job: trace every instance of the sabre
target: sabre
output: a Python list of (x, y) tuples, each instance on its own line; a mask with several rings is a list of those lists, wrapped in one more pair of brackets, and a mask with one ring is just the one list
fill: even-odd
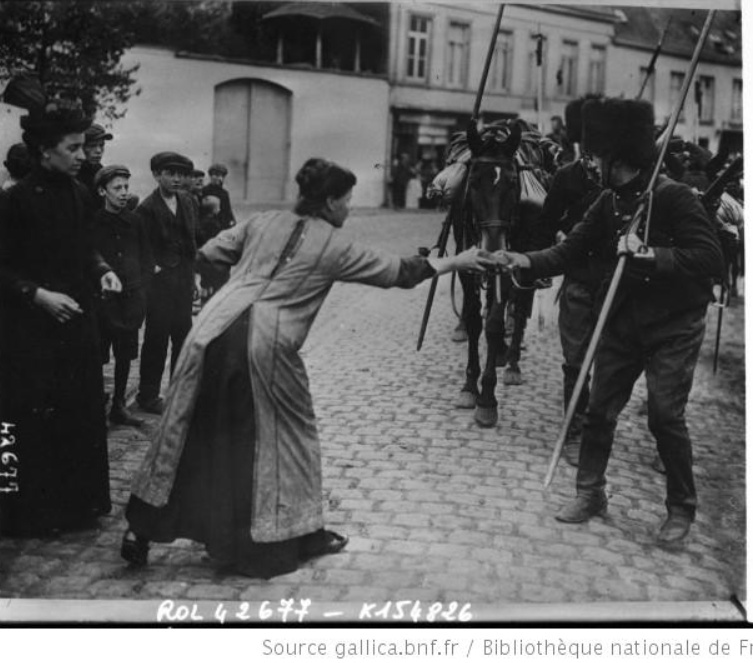
[[(483, 70), (473, 109), (471, 120), (477, 122), (490, 67), (505, 6), (501, 4), (498, 11)], [(434, 276), (431, 282), (423, 315), (417, 346), (417, 352), (421, 349), (425, 335), (438, 281), (438, 276)], [(442, 227), (437, 243), (438, 257), (443, 257), (446, 252), (446, 248), (452, 223), (453, 206), (451, 205)]]
[(721, 330), (722, 328), (723, 314), (725, 306), (725, 288), (722, 284), (720, 297), (720, 301), (714, 304), (718, 307), (718, 314), (715, 344), (715, 348), (713, 360), (713, 375), (717, 373), (720, 346)]
[[(580, 371), (570, 399), (544, 482), (544, 488), (548, 487), (552, 480), (567, 437), (567, 432), (574, 416), (576, 406), (582, 392), (587, 374), (590, 370), (609, 313), (625, 268), (627, 254), (620, 255), (598, 318)], [(652, 191), (658, 177), (670, 141), (686, 98), (700, 55), (713, 21), (715, 10), (709, 10), (689, 66), (677, 104), (673, 112), (650, 180), (646, 188), (646, 192), (640, 202), (628, 226), (627, 233), (635, 232), (638, 227), (645, 212), (647, 212), (644, 237), (644, 244), (647, 244)]]

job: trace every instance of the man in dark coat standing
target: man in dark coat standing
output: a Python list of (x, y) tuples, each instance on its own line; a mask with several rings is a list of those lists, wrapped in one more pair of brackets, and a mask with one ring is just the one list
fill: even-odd
[(185, 156), (172, 152), (162, 152), (151, 158), (150, 166), (158, 186), (135, 210), (142, 218), (149, 238), (155, 265), (148, 291), (146, 320), (143, 345), (141, 353), (140, 382), (137, 402), (143, 411), (160, 415), (163, 405), (160, 389), (169, 342), (171, 346), (171, 373), (184, 341), (192, 325), (192, 304), (195, 285), (194, 274), (198, 220), (197, 206), (191, 195), (182, 189), (184, 179), (193, 169), (193, 163)]
[[(559, 312), (558, 323), (563, 356), (563, 404), (566, 412), (578, 377), (598, 314), (597, 295), (603, 281), (605, 266), (590, 255), (586, 262), (570, 265), (566, 268), (559, 296)], [(586, 211), (599, 195), (601, 188), (588, 155), (581, 157), (564, 165), (556, 172), (544, 203), (541, 221), (551, 241), (550, 245), (563, 240), (577, 223), (581, 222)], [(569, 464), (577, 466), (579, 452), (582, 423), (589, 397), (588, 377), (576, 406), (572, 423), (567, 434), (564, 455)], [(568, 104), (565, 110), (567, 137), (570, 145), (580, 145), (582, 131), (581, 110), (586, 98), (580, 98)]]
[(110, 165), (100, 169), (95, 176), (94, 183), (100, 197), (104, 199), (104, 207), (95, 213), (92, 233), (95, 246), (118, 276), (122, 285), (122, 292), (103, 299), (99, 307), (99, 316), (103, 364), (109, 362), (111, 348), (115, 363), (113, 399), (109, 417), (111, 423), (138, 426), (143, 422), (129, 413), (125, 403), (126, 391), (131, 361), (138, 357), (139, 331), (146, 315), (146, 293), (154, 268), (151, 249), (141, 217), (128, 209), (130, 172), (127, 167), (120, 165)]
[(10, 536), (42, 536), (66, 530), (97, 526), (96, 518), (111, 511), (105, 414), (102, 406), (104, 393), (94, 301), (98, 291), (120, 291), (119, 280), (90, 243), (91, 202), (84, 186), (75, 178), (84, 160), (84, 132), (90, 123), (78, 106), (67, 100), (48, 101), (36, 78), (26, 75), (11, 80), (4, 93), (4, 101), (30, 110), (20, 121), (33, 163), (31, 172), (0, 199), (0, 440), (3, 454), (0, 475), (0, 534)]
[(587, 260), (588, 251), (597, 251), (614, 265), (620, 253), (628, 256), (625, 272), (617, 292), (595, 357), (593, 382), (583, 430), (576, 482), (577, 497), (555, 516), (561, 522), (580, 523), (607, 511), (606, 472), (618, 416), (630, 398), (635, 381), (645, 371), (648, 394), (648, 423), (666, 470), (666, 506), (668, 514), (658, 533), (659, 544), (677, 544), (687, 536), (696, 513), (697, 499), (692, 466), (692, 447), (685, 420), (685, 410), (704, 334), (707, 305), (712, 299), (712, 283), (722, 272), (723, 260), (716, 232), (697, 196), (688, 186), (661, 176), (654, 186), (649, 237), (644, 245), (645, 218), (635, 235), (626, 231), (651, 177), (655, 153), (653, 107), (648, 102), (618, 99), (587, 101), (583, 107), (584, 150), (595, 155), (605, 190), (563, 242), (549, 249), (528, 254), (499, 253), (499, 260), (509, 269), (526, 269), (536, 276), (550, 276), (563, 272), (569, 265)]

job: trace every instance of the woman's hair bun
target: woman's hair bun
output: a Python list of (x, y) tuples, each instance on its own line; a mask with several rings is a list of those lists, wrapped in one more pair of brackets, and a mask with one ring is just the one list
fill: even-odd
[(297, 209), (301, 210), (314, 211), (320, 209), (326, 202), (328, 198), (339, 198), (343, 196), (355, 186), (357, 180), (354, 174), (349, 170), (342, 167), (335, 163), (322, 158), (315, 157), (307, 160), (297, 173), (295, 180), (299, 187), (299, 204)]

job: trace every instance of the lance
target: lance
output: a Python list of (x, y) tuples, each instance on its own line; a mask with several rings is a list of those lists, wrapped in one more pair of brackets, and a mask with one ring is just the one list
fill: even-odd
[[(608, 316), (625, 268), (627, 254), (620, 255), (598, 318), (582, 365), (572, 393), (544, 482), (544, 488), (548, 487), (552, 480), (566, 440), (568, 430), (574, 415), (575, 409), (589, 372)], [(673, 111), (654, 169), (644, 194), (631, 220), (627, 230), (627, 234), (635, 233), (645, 214), (646, 218), (644, 240), (644, 244), (647, 244), (653, 189), (660, 172), (670, 139), (673, 133), (686, 98), (704, 44), (711, 27), (716, 10), (710, 10), (708, 14), (694, 51), (677, 104)]]
[[(480, 108), (497, 39), (505, 5), (501, 4), (498, 11), (485, 62), (471, 117), (471, 122), (478, 122)], [(421, 350), (438, 282), (438, 276), (434, 276), (430, 285), (422, 320), (417, 347), (417, 351)], [(451, 205), (441, 230), (437, 245), (438, 257), (444, 257), (452, 223), (453, 205)]]
[(665, 38), (672, 20), (670, 16), (661, 35), (653, 53), (640, 89), (636, 98), (640, 100), (651, 77), (655, 72), (655, 65), (659, 55), (660, 55)]

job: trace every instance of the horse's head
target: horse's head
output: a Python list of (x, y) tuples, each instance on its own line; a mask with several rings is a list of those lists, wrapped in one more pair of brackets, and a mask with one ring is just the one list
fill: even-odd
[(496, 134), (483, 140), (473, 123), (466, 134), (471, 155), (468, 179), (468, 201), (482, 235), (483, 248), (492, 251), (507, 247), (507, 240), (516, 217), (520, 188), (515, 154), (521, 142), (521, 128), (517, 123), (513, 123), (505, 137), (500, 138)]

